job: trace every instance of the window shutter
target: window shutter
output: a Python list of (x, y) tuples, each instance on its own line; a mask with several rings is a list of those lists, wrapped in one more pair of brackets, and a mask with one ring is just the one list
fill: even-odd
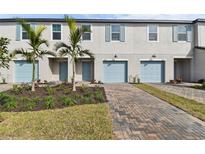
[(110, 25), (106, 25), (105, 28), (105, 40), (106, 42), (110, 42)]
[(21, 25), (20, 24), (16, 24), (16, 41), (20, 41), (21, 39)]
[(189, 25), (187, 27), (187, 41), (190, 42), (192, 41), (192, 27), (193, 26)]
[(125, 27), (126, 26), (122, 25), (120, 27), (120, 40), (121, 42), (125, 42)]
[(178, 40), (177, 34), (178, 28), (177, 26), (173, 26), (173, 31), (172, 29), (173, 33), (173, 42), (177, 42)]

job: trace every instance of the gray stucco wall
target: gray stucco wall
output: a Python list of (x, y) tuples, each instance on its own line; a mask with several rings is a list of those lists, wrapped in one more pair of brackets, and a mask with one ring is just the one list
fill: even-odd
[(205, 50), (199, 49), (195, 49), (194, 60), (195, 58), (194, 63), (194, 80), (197, 81), (201, 79), (205, 79)]

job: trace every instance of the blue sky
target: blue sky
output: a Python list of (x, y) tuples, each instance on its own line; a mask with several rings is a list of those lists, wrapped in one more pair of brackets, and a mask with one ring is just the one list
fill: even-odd
[[(73, 18), (88, 19), (86, 18), (93, 19), (97, 19), (95, 18), (102, 19), (162, 19), (179, 20), (177, 19), (186, 20), (193, 20), (199, 18), (205, 18), (205, 14), (70, 14)], [(65, 16), (62, 14), (0, 14), (0, 18), (13, 18), (17, 17), (24, 18), (62, 18)]]

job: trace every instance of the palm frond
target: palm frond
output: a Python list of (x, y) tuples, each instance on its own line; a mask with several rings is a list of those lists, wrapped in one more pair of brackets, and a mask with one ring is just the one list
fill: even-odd
[(67, 16), (65, 16), (65, 21), (66, 21), (71, 32), (75, 32), (77, 28), (78, 28), (75, 20), (74, 19)]
[(90, 58), (94, 58), (94, 54), (88, 50), (86, 49), (84, 50), (80, 50), (79, 55), (82, 56), (86, 55), (90, 57)]
[(46, 26), (44, 25), (40, 25), (35, 28), (36, 38), (40, 38), (42, 34), (42, 33), (46, 28)]
[(59, 56), (62, 57), (67, 55), (71, 55), (71, 53), (68, 49), (64, 48), (63, 48), (59, 49), (58, 53), (59, 51)]
[(34, 56), (33, 52), (29, 52), (21, 48), (22, 49), (16, 49), (11, 53), (10, 57), (13, 58), (17, 55), (22, 55), (22, 57), (25, 57), (27, 61), (31, 62), (34, 58)]
[(39, 58), (43, 58), (44, 55), (48, 55), (56, 57), (56, 54), (53, 52), (45, 50), (41, 50), (40, 52), (39, 50), (39, 55), (38, 56)]
[(64, 48), (70, 50), (71, 48), (71, 47), (63, 42), (57, 42), (55, 45), (55, 50), (57, 51), (62, 48)]

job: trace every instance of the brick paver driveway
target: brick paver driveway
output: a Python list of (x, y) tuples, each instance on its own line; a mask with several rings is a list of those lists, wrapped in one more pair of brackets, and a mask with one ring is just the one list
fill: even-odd
[(205, 91), (203, 90), (196, 89), (187, 87), (174, 85), (166, 84), (150, 84), (150, 85), (163, 90), (169, 92), (173, 93), (186, 98), (195, 100), (205, 104)]
[(200, 121), (199, 119), (195, 118), (181, 110), (141, 90), (136, 88), (132, 85), (126, 84), (106, 84), (104, 85), (112, 118), (113, 124), (113, 129), (114, 135), (116, 139), (205, 139), (205, 122)]

